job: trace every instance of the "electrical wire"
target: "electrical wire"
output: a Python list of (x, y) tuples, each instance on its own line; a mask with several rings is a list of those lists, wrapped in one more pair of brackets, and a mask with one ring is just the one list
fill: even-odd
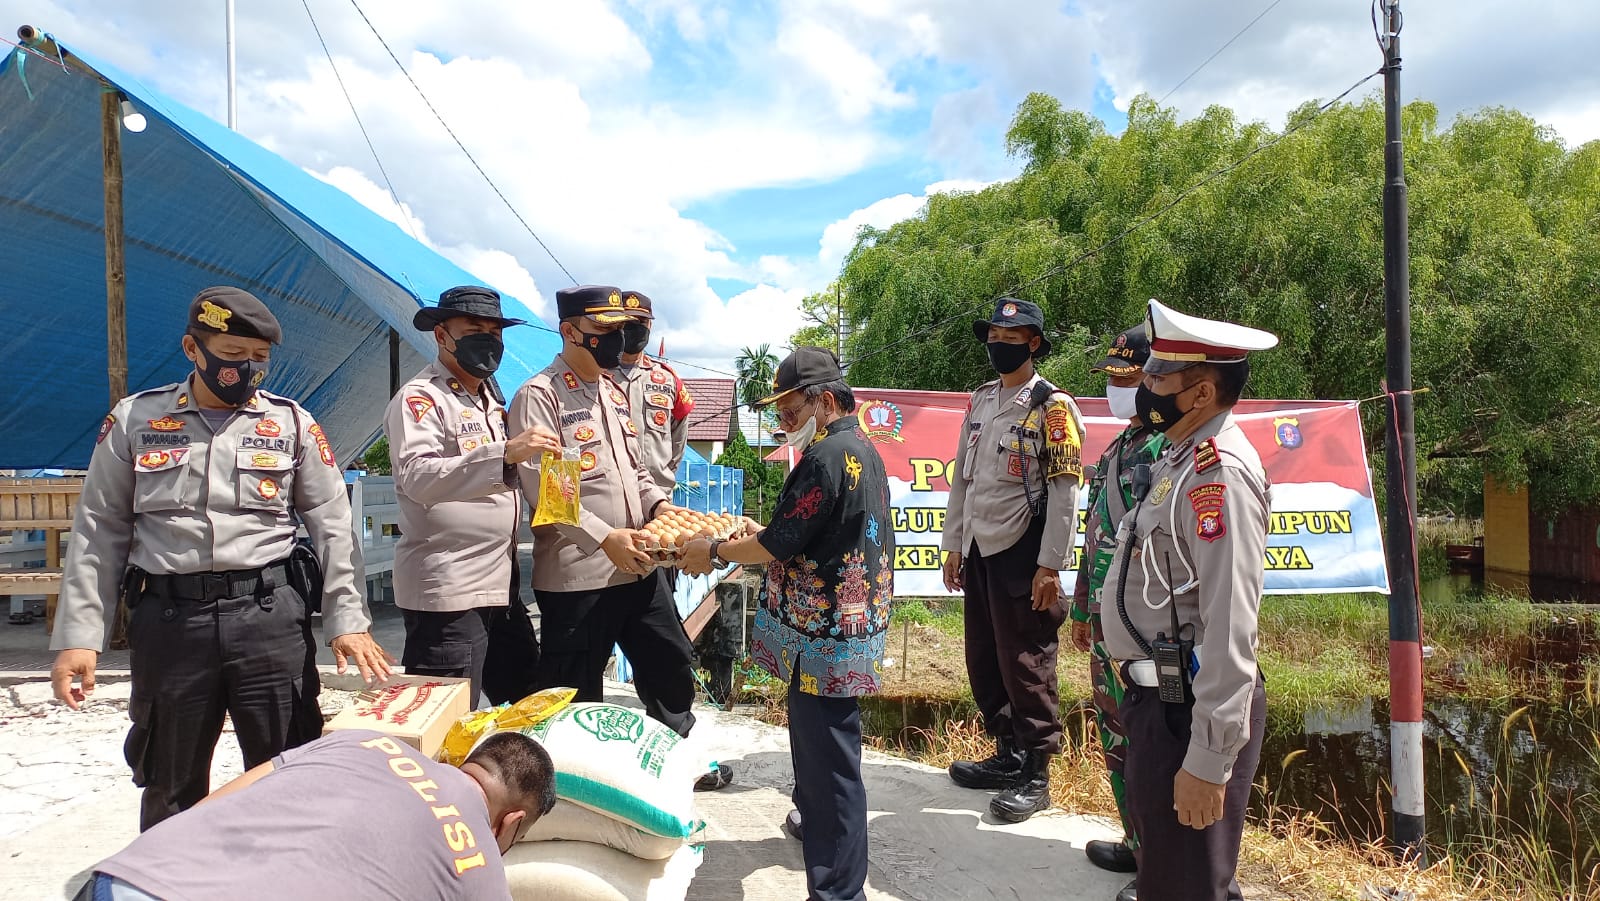
[(523, 217), (471, 153), (431, 102), (418, 84), (395, 54), (359, 5), (358, 0), (349, 0), (369, 29), (430, 111), (470, 162), (516, 219), (574, 285), (580, 284), (577, 280), (546, 243)]
[(409, 233), (418, 243), (422, 243), (419, 235), (409, 214), (400, 201), (390, 178), (363, 123), (352, 97), (346, 86), (309, 5), (309, 0), (301, 0), (316, 35), (355, 120), (392, 199)]
[(1157, 210), (1137, 220), (1109, 240), (1063, 264), (1059, 265), (992, 298), (962, 307), (959, 311), (920, 329), (914, 330), (884, 346), (858, 356), (851, 360), (847, 368), (908, 342), (925, 336), (948, 325), (955, 320), (967, 317), (1007, 296), (1013, 296), (1047, 279), (1059, 276), (1115, 245), (1137, 230), (1154, 221), (1209, 184), (1231, 173), (1262, 152), (1274, 146), (1316, 121), (1324, 113), (1360, 87), (1383, 73), (1381, 68), (1361, 78), (1334, 98), (1319, 106), (1310, 117), (1285, 129), (1283, 133), (1256, 147), (1234, 162), (1211, 173), (1180, 193)]
[(1170, 90), (1158, 101), (1158, 105), (1163, 104), (1168, 98), (1208, 65), (1266, 15), (1272, 11), (1283, 0), (1275, 0), (1258, 14)]

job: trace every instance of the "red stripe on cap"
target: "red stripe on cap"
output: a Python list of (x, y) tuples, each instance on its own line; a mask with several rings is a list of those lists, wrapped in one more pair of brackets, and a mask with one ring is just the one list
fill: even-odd
[(1156, 338), (1150, 342), (1151, 350), (1167, 353), (1218, 355), (1238, 356), (1249, 352), (1240, 348), (1214, 345), (1198, 342)]
[(1392, 641), (1390, 642), (1391, 720), (1397, 722), (1422, 722), (1422, 655), (1419, 643), (1415, 641)]

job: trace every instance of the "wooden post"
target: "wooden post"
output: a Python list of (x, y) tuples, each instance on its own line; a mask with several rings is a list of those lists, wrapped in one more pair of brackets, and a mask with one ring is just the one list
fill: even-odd
[(400, 337), (398, 332), (391, 328), (389, 332), (389, 385), (391, 398), (399, 392), (401, 386), (400, 375)]
[[(121, 123), (120, 93), (104, 86), (101, 95), (101, 131), (103, 150), (103, 179), (105, 218), (104, 230), (106, 287), (107, 369), (111, 407), (127, 395), (128, 362), (126, 324), (126, 280), (124, 250), (122, 154), (120, 145)], [(118, 603), (111, 627), (110, 649), (127, 649), (128, 610)]]
[(107, 365), (111, 406), (127, 395), (128, 366), (126, 328), (126, 279), (124, 253), (123, 212), (123, 179), (120, 141), (121, 115), (119, 95), (115, 90), (102, 90), (101, 97), (105, 223), (104, 228), (107, 301)]

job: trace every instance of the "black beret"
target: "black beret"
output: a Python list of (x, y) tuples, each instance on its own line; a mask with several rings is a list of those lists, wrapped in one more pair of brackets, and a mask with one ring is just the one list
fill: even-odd
[(279, 322), (264, 303), (252, 294), (242, 289), (229, 286), (214, 286), (200, 290), (191, 303), (188, 315), (188, 326), (190, 330), (266, 340), (274, 344), (281, 344), (282, 332)]

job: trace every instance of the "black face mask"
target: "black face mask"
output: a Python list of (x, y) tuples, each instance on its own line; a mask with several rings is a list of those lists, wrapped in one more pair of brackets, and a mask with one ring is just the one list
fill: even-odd
[(587, 350), (600, 368), (608, 370), (615, 369), (621, 364), (620, 357), (623, 351), (624, 337), (622, 330), (616, 330), (601, 334), (586, 333), (580, 329), (581, 342), (580, 346)]
[(641, 321), (625, 324), (621, 330), (624, 337), (623, 344), (623, 354), (641, 354), (645, 349), (651, 333), (651, 324)]
[(1011, 374), (1023, 366), (1032, 357), (1032, 352), (1027, 344), (992, 341), (987, 343), (988, 356), (994, 369), (1002, 375)]
[(474, 333), (455, 338), (455, 347), (452, 352), (457, 362), (466, 373), (480, 379), (486, 379), (498, 369), (503, 355), (504, 347), (502, 337), (489, 333)]
[(1179, 408), (1178, 397), (1189, 389), (1185, 388), (1171, 395), (1157, 394), (1145, 385), (1141, 383), (1138, 387), (1135, 400), (1139, 418), (1148, 426), (1161, 433), (1165, 433), (1175, 426), (1189, 411), (1184, 411)]
[(254, 361), (235, 361), (225, 360), (212, 353), (201, 340), (195, 342), (206, 362), (206, 368), (195, 367), (200, 379), (213, 394), (224, 403), (234, 407), (241, 406), (250, 399), (267, 375), (268, 365)]

